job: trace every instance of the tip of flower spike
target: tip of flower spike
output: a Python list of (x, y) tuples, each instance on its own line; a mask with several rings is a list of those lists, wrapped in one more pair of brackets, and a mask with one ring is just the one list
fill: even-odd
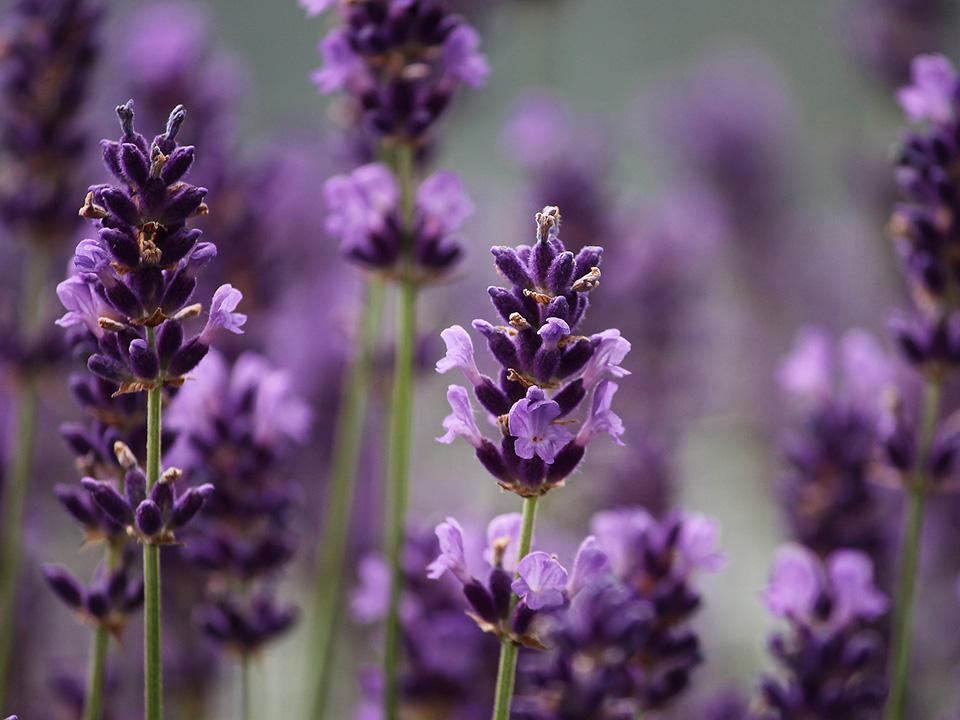
[(555, 238), (559, 233), (561, 218), (560, 211), (557, 206), (545, 206), (541, 211), (536, 214), (535, 218), (537, 225), (537, 236), (538, 240), (545, 240)]
[(177, 105), (172, 111), (168, 119), (166, 127), (166, 138), (171, 141), (175, 139), (186, 117), (186, 108), (182, 105)]
[(116, 113), (119, 119), (124, 136), (129, 136), (134, 134), (134, 101), (130, 98), (126, 103), (116, 106)]

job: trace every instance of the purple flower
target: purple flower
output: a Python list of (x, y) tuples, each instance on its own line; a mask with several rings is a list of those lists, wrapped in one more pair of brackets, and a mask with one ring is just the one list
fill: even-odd
[(875, 587), (872, 566), (868, 557), (857, 551), (839, 550), (830, 555), (824, 565), (813, 553), (799, 545), (791, 544), (778, 549), (769, 585), (765, 593), (766, 604), (774, 615), (799, 622), (816, 622), (817, 604), (823, 593), (833, 597), (833, 604), (827, 623), (831, 627), (841, 627), (855, 621), (872, 621), (885, 614), (888, 608), (888, 599)]
[(479, 87), (484, 85), (490, 70), (486, 57), (479, 51), (480, 37), (475, 29), (466, 25), (460, 25), (449, 34), (443, 46), (443, 63), (445, 71), (471, 87)]
[(897, 91), (897, 100), (910, 119), (917, 122), (926, 121), (937, 123), (946, 123), (955, 117), (955, 106), (957, 101), (958, 77), (951, 61), (943, 55), (921, 55), (914, 58), (911, 65), (912, 84)]
[(560, 341), (570, 336), (570, 327), (566, 322), (558, 318), (548, 318), (543, 326), (538, 330), (538, 334), (541, 338), (545, 347), (551, 349), (555, 349)]
[(447, 396), (452, 412), (443, 420), (443, 426), (447, 432), (436, 441), (446, 444), (452, 443), (457, 436), (462, 437), (476, 448), (480, 448), (483, 438), (474, 418), (474, 411), (467, 390), (461, 386), (451, 384), (448, 388)]
[(417, 192), (416, 206), (422, 217), (422, 222), (427, 226), (426, 231), (432, 233), (445, 234), (457, 231), (476, 208), (467, 194), (463, 181), (457, 173), (450, 171), (437, 171), (423, 181)]
[(243, 334), (242, 327), (247, 319), (247, 315), (235, 311), (243, 297), (242, 293), (231, 285), (226, 284), (220, 286), (215, 292), (211, 302), (208, 320), (199, 337), (203, 344), (210, 345), (216, 333), (221, 330), (226, 330), (235, 334)]
[(358, 167), (349, 174), (332, 177), (324, 184), (324, 198), (328, 213), (326, 221), (327, 232), (343, 241), (346, 246), (351, 247), (362, 244), (370, 232), (378, 232), (383, 228), (385, 217), (395, 209), (399, 199), (399, 190), (393, 175), (384, 164), (373, 163)]
[(323, 13), (335, 5), (338, 0), (299, 0), (299, 4), (305, 11), (308, 17), (314, 17)]
[(555, 558), (544, 552), (533, 552), (522, 558), (517, 567), (518, 577), (512, 582), (512, 589), (531, 610), (538, 610), (561, 606), (566, 600), (565, 594), (568, 575), (566, 570)]
[(536, 455), (548, 464), (553, 463), (561, 449), (573, 438), (572, 433), (564, 426), (553, 423), (561, 413), (558, 403), (547, 399), (543, 390), (535, 385), (528, 389), (526, 396), (514, 404), (509, 413), (509, 430), (512, 436), (516, 438), (515, 451), (520, 458), (531, 459)]
[(607, 374), (616, 378), (627, 376), (630, 372), (619, 366), (631, 349), (630, 343), (623, 337), (618, 329), (610, 329), (598, 334), (591, 336), (591, 342), (595, 345), (595, 349), (588, 364), (584, 370), (582, 378), (585, 387), (591, 387)]
[(618, 387), (615, 383), (604, 379), (595, 387), (589, 416), (577, 434), (576, 441), (579, 445), (586, 446), (596, 435), (607, 432), (617, 445), (624, 445), (620, 438), (624, 432), (624, 427), (621, 419), (611, 408), (613, 397), (617, 391)]
[(364, 74), (364, 64), (361, 58), (355, 54), (350, 45), (347, 33), (339, 30), (335, 30), (321, 40), (318, 49), (324, 61), (323, 67), (312, 74), (312, 80), (319, 91), (324, 94), (328, 94), (336, 90), (347, 89)]
[(459, 368), (471, 384), (478, 385), (482, 382), (482, 376), (475, 362), (473, 342), (467, 332), (461, 325), (454, 325), (441, 332), (441, 337), (446, 345), (446, 356), (436, 363), (436, 372), (443, 374), (454, 368)]
[(499, 559), (506, 571), (513, 571), (518, 561), (516, 550), (519, 540), (522, 522), (522, 516), (518, 513), (509, 513), (494, 517), (488, 525), (486, 534), (487, 544), (483, 554), (483, 559), (492, 567), (497, 565)]
[(594, 536), (589, 536), (583, 540), (577, 551), (569, 577), (566, 590), (569, 597), (574, 597), (581, 589), (599, 582), (610, 573), (610, 564), (606, 553), (601, 549)]
[(76, 275), (57, 284), (56, 292), (59, 299), (67, 312), (55, 322), (60, 327), (67, 328), (80, 325), (85, 327), (98, 338), (102, 336), (103, 332), (99, 325), (99, 318), (103, 313), (103, 305), (90, 286)]
[(446, 522), (442, 523), (436, 527), (436, 534), (440, 548), (440, 554), (428, 567), (427, 576), (431, 579), (438, 579), (448, 571), (464, 584), (471, 582), (471, 576), (467, 568), (464, 546), (463, 530), (457, 521), (453, 518), (447, 518)]

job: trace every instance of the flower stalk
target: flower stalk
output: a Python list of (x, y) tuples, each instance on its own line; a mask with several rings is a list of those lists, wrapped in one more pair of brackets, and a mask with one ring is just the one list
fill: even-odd
[(912, 619), (923, 527), (925, 505), (928, 492), (928, 471), (929, 459), (939, 417), (942, 393), (940, 383), (928, 380), (924, 389), (922, 423), (919, 430), (917, 459), (907, 489), (907, 516), (901, 545), (900, 562), (900, 575), (897, 586), (890, 660), (891, 688), (888, 709), (889, 720), (904, 720), (906, 707), (906, 696), (912, 628)]
[[(0, 637), (0, 706), (4, 703), (7, 693), (16, 613), (18, 580), (20, 568), (23, 523), (27, 492), (33, 470), (34, 451), (39, 393), (39, 380), (34, 373), (28, 371), (23, 378), (17, 398), (16, 444), (8, 476), (8, 483), (3, 493), (0, 547), (0, 621), (11, 630)], [(26, 337), (32, 340), (39, 330), (39, 325), (42, 320), (42, 294), (46, 286), (47, 270), (47, 253), (38, 248), (29, 248), (22, 311), (22, 325)]]
[(367, 412), (372, 368), (382, 316), (385, 288), (383, 281), (374, 279), (367, 284), (358, 348), (347, 375), (346, 391), (338, 412), (330, 482), (330, 488), (323, 525), (324, 530), (316, 577), (317, 583), (315, 590), (317, 619), (314, 634), (314, 660), (318, 669), (311, 716), (318, 720), (323, 717), (330, 691), (333, 664), (332, 655), (341, 608), (345, 556), (361, 443)]
[[(515, 684), (516, 669), (519, 647), (513, 639), (506, 635), (502, 638), (495, 694), (495, 702), (492, 716), (493, 720), (508, 720)], [(530, 551), (538, 501), (538, 496), (524, 498), (520, 539), (518, 550), (518, 564)], [(518, 597), (514, 592), (511, 597), (510, 612), (516, 607)]]
[[(161, 582), (159, 544), (145, 543), (143, 547), (144, 577), (144, 680), (145, 720), (161, 720), (163, 716), (162, 703), (161, 615), (161, 604), (160, 600)], [(162, 387), (158, 386), (148, 392), (147, 411), (147, 460), (146, 471), (148, 491), (152, 490), (160, 478), (162, 403)], [(148, 345), (152, 348), (156, 343), (154, 328), (147, 328)]]

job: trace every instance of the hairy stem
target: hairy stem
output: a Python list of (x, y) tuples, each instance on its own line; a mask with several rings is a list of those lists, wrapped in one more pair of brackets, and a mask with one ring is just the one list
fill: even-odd
[(891, 720), (903, 720), (905, 713), (914, 599), (920, 552), (924, 509), (928, 487), (928, 462), (940, 412), (941, 388), (938, 383), (928, 382), (924, 390), (922, 423), (919, 430), (917, 459), (907, 488), (908, 496), (907, 517), (901, 544), (900, 563), (900, 575), (896, 591), (895, 613), (890, 656), (891, 692), (889, 700), (887, 717)]
[[(160, 560), (160, 547), (155, 544), (144, 544), (143, 548), (145, 604), (144, 609), (144, 680), (145, 720), (161, 720), (163, 716), (162, 703), (161, 615), (160, 591), (161, 587)], [(147, 414), (147, 452), (146, 471), (148, 490), (153, 488), (160, 478), (162, 387), (157, 387), (148, 391)], [(155, 330), (148, 326), (147, 337), (151, 348), (155, 343)]]
[(384, 282), (372, 279), (368, 285), (356, 352), (346, 378), (346, 385), (336, 419), (336, 430), (330, 475), (330, 486), (323, 522), (323, 533), (316, 572), (313, 662), (317, 670), (311, 717), (317, 720), (323, 718), (330, 692), (333, 666), (333, 652), (342, 602), (342, 589), (346, 583), (344, 575), (345, 557), (356, 477), (367, 410), (372, 367), (380, 327), (384, 296)]
[[(34, 449), (39, 391), (39, 379), (28, 369), (24, 369), (17, 393), (16, 444), (6, 475), (2, 496), (2, 518), (0, 522), (0, 708), (5, 706), (16, 622), (17, 594), (21, 557), (22, 530), (27, 492), (33, 470)], [(23, 336), (28, 342), (33, 341), (38, 333), (43, 313), (43, 294), (46, 290), (47, 268), (47, 254), (43, 250), (30, 247), (28, 252), (22, 298), (20, 324)]]
[[(493, 720), (508, 720), (514, 691), (517, 660), (519, 648), (515, 642), (505, 635), (501, 640), (501, 647), (495, 693), (495, 702), (492, 716)], [(528, 554), (531, 546), (538, 499), (537, 497), (527, 497), (523, 502), (522, 525), (518, 555), (518, 561)], [(510, 605), (511, 614), (517, 602), (517, 597), (513, 594)]]

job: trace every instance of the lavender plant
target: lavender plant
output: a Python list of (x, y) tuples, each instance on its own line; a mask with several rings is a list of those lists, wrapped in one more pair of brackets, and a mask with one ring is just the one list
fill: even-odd
[(291, 627), (296, 618), (296, 608), (276, 599), (276, 579), (295, 554), (296, 542), (291, 526), (299, 489), (283, 475), (291, 444), (304, 442), (309, 428), (310, 410), (293, 392), (290, 374), (274, 368), (262, 356), (245, 353), (230, 367), (218, 353), (210, 353), (197, 370), (194, 384), (179, 393), (168, 415), (168, 424), (178, 432), (174, 452), (188, 474), (217, 488), (202, 517), (188, 530), (184, 555), (206, 576), (205, 600), (193, 613), (203, 633), (217, 644), (238, 654), (242, 671), (243, 718), (254, 718), (248, 665), (265, 646)]
[[(336, 5), (339, 21), (319, 44), (325, 65), (314, 74), (314, 82), (322, 93), (344, 90), (349, 111), (363, 139), (385, 163), (361, 166), (348, 177), (332, 178), (324, 191), (332, 211), (327, 231), (342, 241), (345, 254), (366, 269), (395, 282), (399, 290), (395, 362), (390, 420), (387, 492), (387, 543), (393, 580), (384, 647), (385, 715), (390, 720), (397, 717), (398, 610), (403, 574), (401, 555), (404, 538), (412, 420), (412, 375), (417, 297), (420, 287), (451, 269), (461, 252), (450, 236), (470, 211), (457, 179), (449, 173), (437, 173), (417, 187), (418, 164), (428, 156), (434, 127), (461, 85), (481, 86), (488, 72), (486, 60), (478, 51), (479, 35), (463, 18), (452, 13), (444, 0), (364, 0), (360, 2), (304, 0), (301, 4), (314, 16)], [(314, 715), (321, 716), (329, 686), (330, 658), (338, 608), (337, 585), (328, 579), (342, 576), (346, 526), (363, 422), (371, 346), (376, 338), (383, 292), (381, 279), (370, 283), (362, 326), (363, 345), (348, 379), (348, 393), (343, 402), (333, 463), (324, 548), (318, 578), (317, 685)]]
[(214, 487), (205, 484), (179, 493), (174, 488), (183, 472), (171, 466), (161, 473), (161, 424), (164, 389), (178, 388), (209, 350), (218, 333), (225, 331), (240, 333), (247, 317), (235, 311), (242, 295), (229, 285), (220, 286), (212, 297), (205, 326), (192, 337), (185, 336), (184, 323), (204, 312), (201, 304), (190, 304), (200, 270), (217, 254), (214, 244), (201, 241), (201, 231), (186, 226), (189, 220), (208, 211), (204, 198), (206, 190), (183, 181), (193, 162), (194, 147), (178, 145), (176, 137), (187, 115), (183, 107), (173, 109), (165, 130), (149, 143), (135, 128), (132, 102), (117, 107), (122, 133), (119, 140), (102, 142), (104, 161), (117, 183), (91, 186), (80, 213), (97, 225), (97, 238), (81, 240), (73, 258), (80, 282), (69, 280), (58, 287), (59, 298), (68, 312), (60, 322), (66, 325), (83, 324), (100, 339), (87, 364), (91, 373), (116, 387), (115, 394), (147, 393), (145, 464), (142, 472), (135, 457), (126, 463), (138, 472), (124, 479), (124, 495), (111, 483), (90, 478), (83, 484), (101, 510), (143, 544), (145, 603), (145, 717), (150, 720), (162, 719), (162, 675), (160, 621), (160, 545), (175, 543), (175, 534), (196, 514)]
[[(9, 324), (2, 318), (0, 357), (17, 376), (16, 450), (11, 454), (4, 484), (0, 535), (0, 625), (13, 627), (17, 601), (24, 505), (32, 472), (40, 373), (59, 357), (59, 344), (43, 328), (42, 295), (51, 279), (51, 263), (78, 223), (72, 201), (87, 144), (86, 131), (80, 119), (98, 49), (97, 37), (102, 13), (99, 3), (88, 0), (19, 0), (6, 10), (0, 29), (0, 92), (2, 99), (0, 114), (0, 218), (5, 234), (22, 242), (24, 258), (18, 297), (3, 293), (4, 307), (17, 310), (18, 318)], [(13, 632), (0, 633), (0, 706), (5, 702), (8, 686)]]
[[(702, 602), (695, 585), (698, 574), (717, 571), (724, 560), (717, 550), (717, 526), (702, 516), (675, 513), (659, 522), (642, 508), (600, 512), (591, 521), (595, 536), (582, 546), (573, 573), (588, 548), (596, 555), (588, 561), (594, 568), (595, 581), (575, 583), (583, 586), (582, 592), (561, 610), (548, 615), (541, 631), (548, 651), (527, 657), (529, 662), (521, 666), (520, 688), (512, 716), (528, 720), (573, 720), (633, 718), (664, 710), (688, 687), (693, 669), (702, 662), (699, 640), (690, 623)], [(599, 573), (602, 557), (605, 573)]]
[(875, 459), (883, 436), (886, 411), (884, 401), (895, 389), (893, 360), (865, 331), (849, 331), (835, 344), (825, 332), (809, 327), (798, 336), (794, 349), (782, 365), (778, 380), (794, 417), (782, 442), (786, 468), (781, 484), (781, 498), (792, 537), (822, 559), (841, 549), (858, 550), (870, 558), (878, 574), (887, 575), (887, 508), (877, 493), (881, 474)]
[(837, 550), (822, 560), (800, 545), (785, 545), (778, 551), (765, 599), (769, 612), (788, 623), (789, 632), (773, 635), (769, 650), (786, 672), (786, 679), (767, 677), (762, 682), (763, 707), (757, 717), (774, 720), (802, 717), (813, 717), (832, 720), (878, 717), (886, 697), (886, 686), (883, 675), (883, 642), (871, 624), (885, 614), (889, 607), (889, 600), (874, 584), (872, 563), (864, 553), (852, 550)]
[(903, 200), (895, 207), (890, 225), (914, 303), (912, 311), (895, 316), (891, 323), (902, 353), (923, 380), (924, 391), (919, 414), (908, 407), (900, 407), (885, 447), (891, 467), (898, 472), (908, 501), (900, 555), (900, 573), (895, 599), (890, 675), (891, 691), (888, 712), (891, 719), (900, 720), (905, 714), (912, 617), (926, 499), (942, 484), (953, 468), (957, 443), (955, 434), (943, 419), (942, 388), (955, 377), (958, 311), (955, 291), (958, 277), (954, 247), (960, 234), (958, 219), (957, 169), (960, 155), (960, 77), (944, 56), (919, 56), (912, 63), (913, 83), (898, 92), (898, 100), (915, 126), (904, 137), (898, 159), (897, 181)]
[[(560, 212), (550, 205), (537, 215), (536, 244), (514, 248), (499, 246), (492, 248), (497, 267), (513, 288), (490, 287), (488, 292), (505, 325), (495, 325), (479, 319), (472, 326), (485, 337), (491, 352), (501, 368), (496, 382), (477, 368), (471, 336), (460, 326), (452, 326), (441, 333), (447, 347), (447, 355), (436, 364), (442, 374), (457, 367), (474, 388), (474, 395), (492, 419), (500, 437), (495, 442), (487, 438), (477, 424), (466, 388), (451, 384), (447, 395), (452, 412), (443, 422), (447, 433), (438, 440), (448, 444), (460, 436), (474, 447), (479, 460), (501, 487), (523, 498), (522, 524), (517, 553), (520, 563), (529, 555), (538, 499), (552, 488), (561, 486), (580, 464), (588, 444), (598, 435), (606, 432), (618, 442), (625, 428), (610, 406), (618, 387), (605, 376), (621, 377), (629, 373), (619, 366), (631, 346), (614, 328), (588, 337), (577, 334), (589, 303), (589, 294), (599, 285), (601, 248), (589, 245), (576, 255), (566, 250), (560, 238)], [(494, 717), (498, 720), (508, 717), (514, 686), (518, 644), (509, 634), (502, 634)], [(576, 434), (568, 427), (579, 409), (585, 416)], [(588, 408), (583, 412), (584, 400), (592, 393)], [(510, 612), (516, 605), (516, 598), (510, 600)]]

